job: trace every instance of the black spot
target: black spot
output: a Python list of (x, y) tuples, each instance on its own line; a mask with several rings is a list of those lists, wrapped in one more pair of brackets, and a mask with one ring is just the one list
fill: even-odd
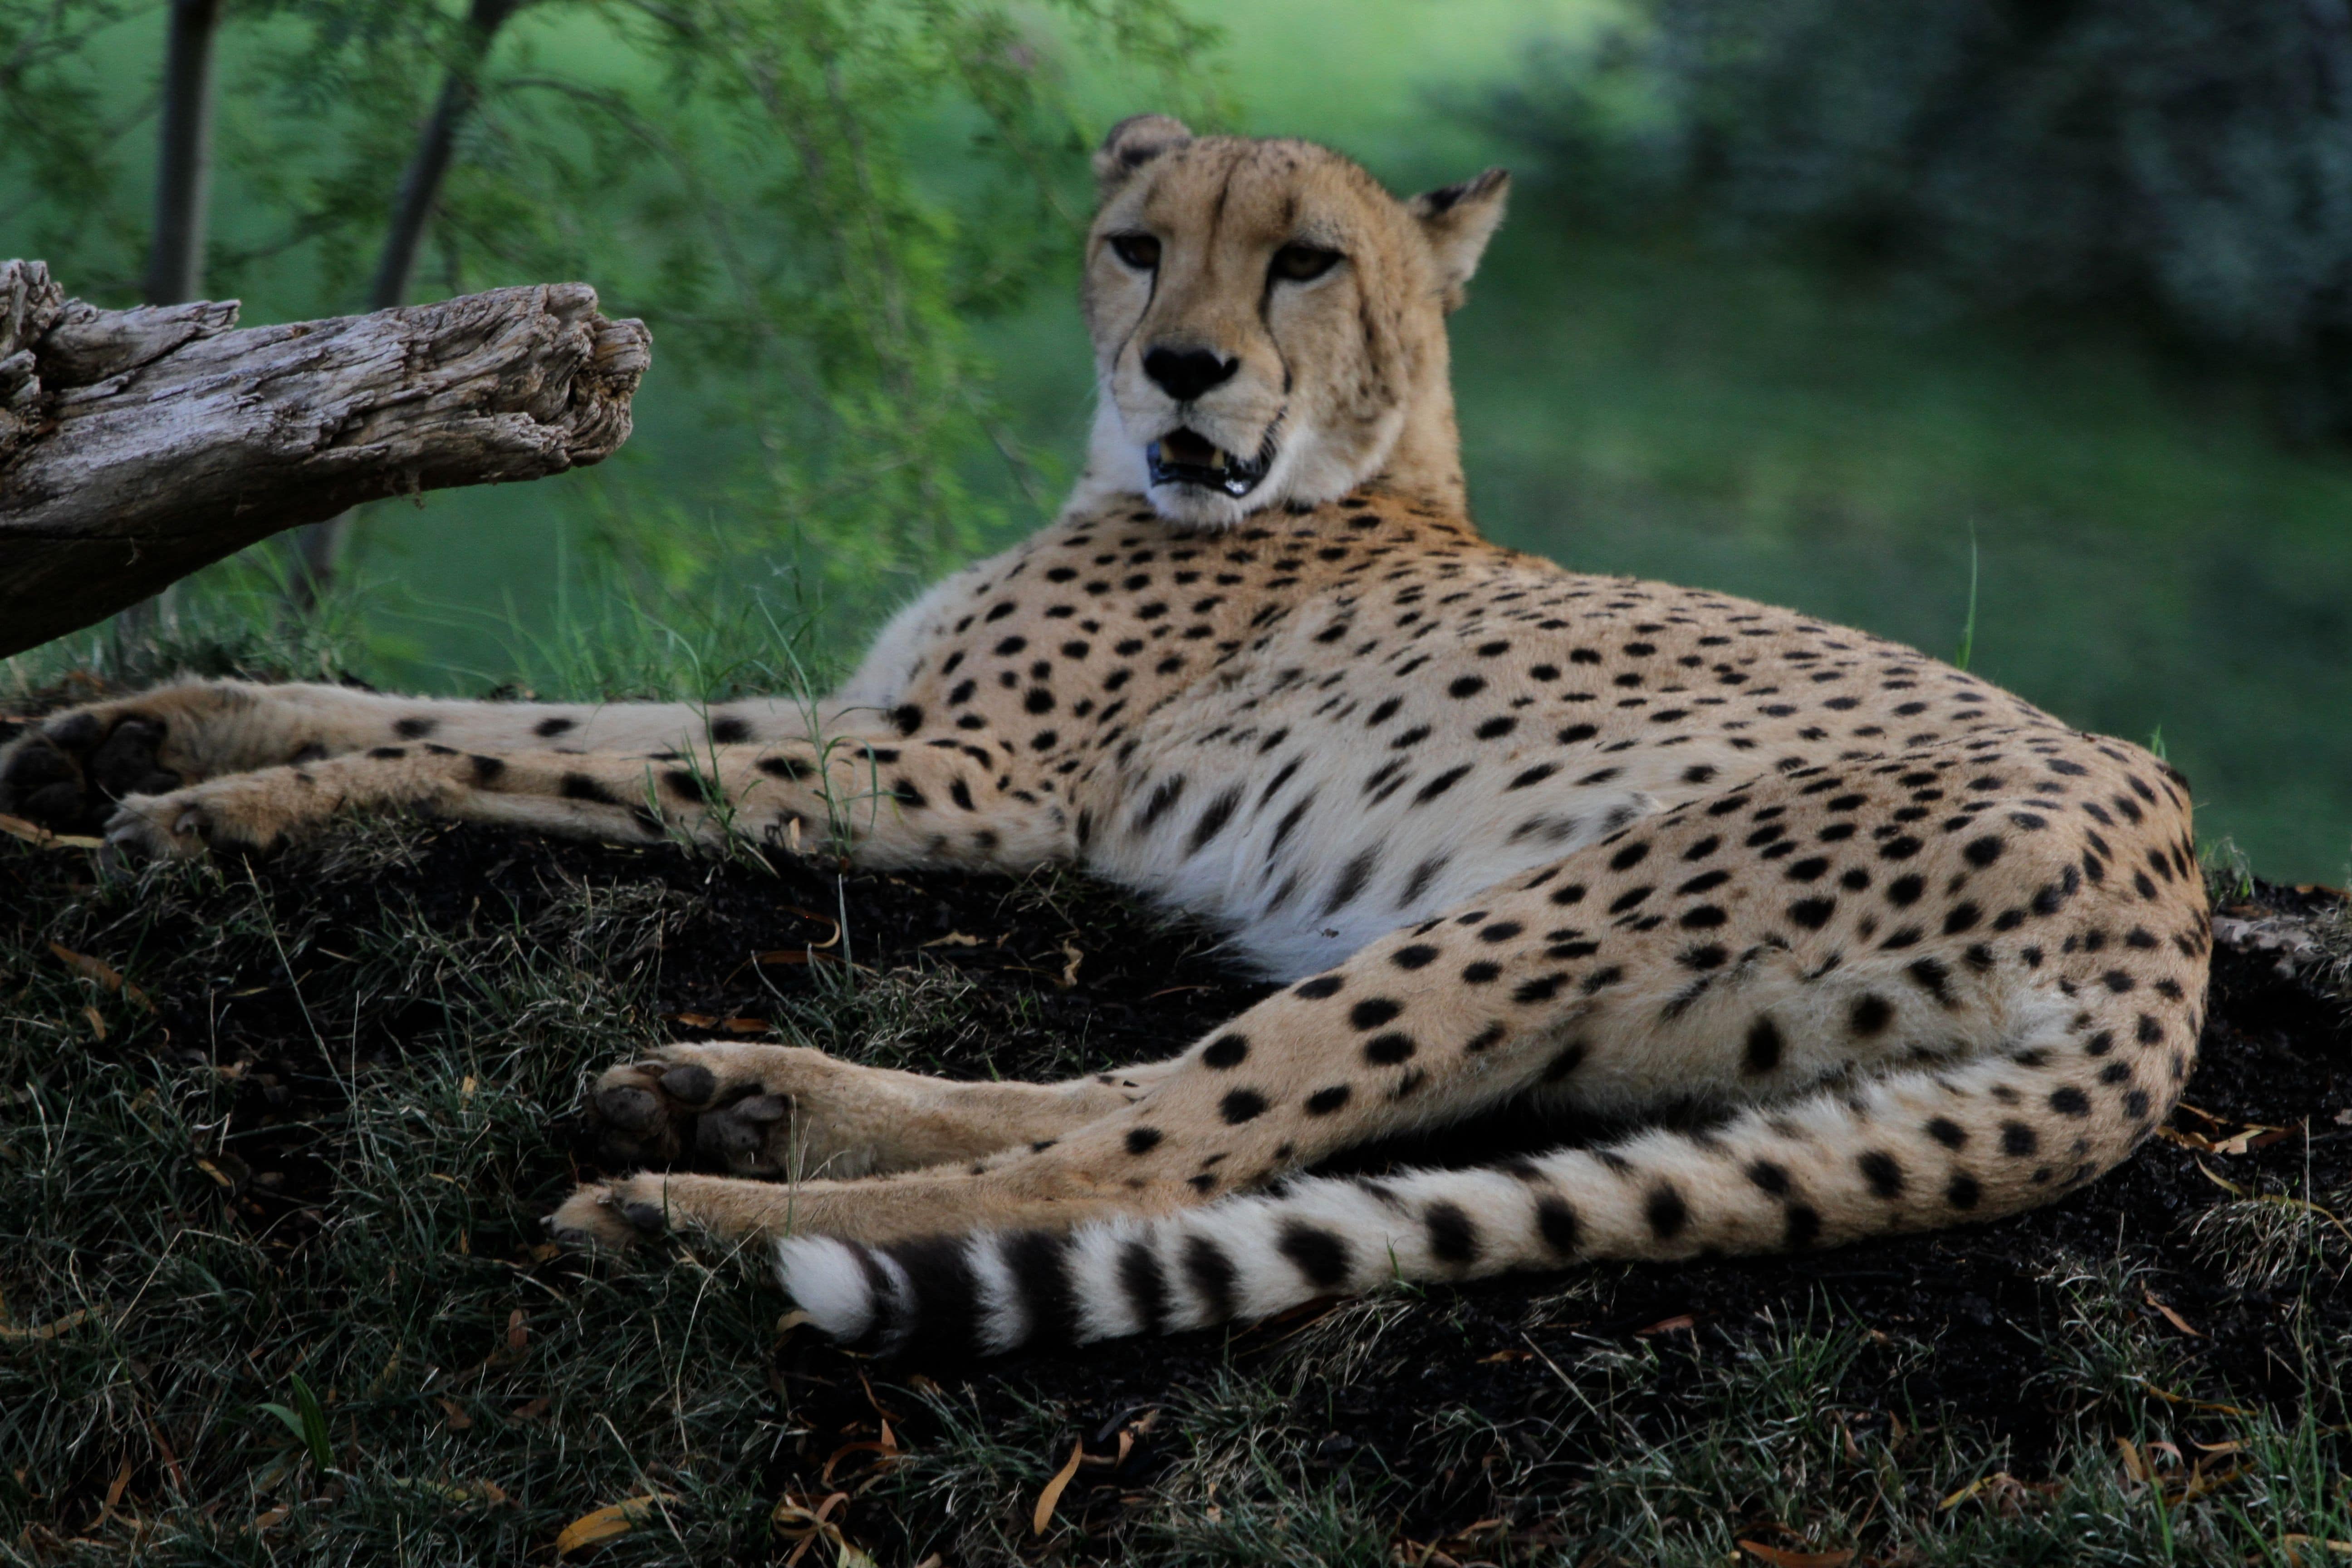
[(1609, 865), (1612, 870), (1622, 871), (1628, 869), (1641, 862), (1649, 853), (1651, 846), (1648, 841), (1637, 841), (1622, 848), (1611, 858)]
[(1249, 1089), (1236, 1089), (1227, 1093), (1220, 1102), (1220, 1114), (1228, 1124), (1238, 1125), (1248, 1121), (1264, 1113), (1269, 1105), (1262, 1094)]
[(1189, 838), (1186, 853), (1196, 853), (1216, 837), (1229, 822), (1241, 799), (1241, 787), (1237, 785), (1216, 796), (1203, 813)]
[(1824, 927), (1834, 914), (1836, 906), (1834, 900), (1827, 898), (1812, 898), (1799, 901), (1790, 906), (1788, 912), (1790, 921), (1807, 929), (1819, 930)]
[(1342, 988), (1343, 981), (1337, 973), (1330, 973), (1311, 978), (1294, 987), (1294, 994), (1306, 999), (1318, 1000), (1335, 994)]
[(2001, 1145), (2003, 1152), (2011, 1157), (2022, 1158), (2034, 1154), (2039, 1147), (2039, 1138), (2035, 1130), (2024, 1121), (2011, 1121), (2001, 1123)]
[(1338, 1084), (1317, 1091), (1305, 1100), (1305, 1109), (1307, 1114), (1319, 1117), (1332, 1114), (1343, 1107), (1350, 1099), (1352, 1091), (1350, 1085)]
[(1802, 1249), (1811, 1245), (1818, 1239), (1822, 1227), (1819, 1213), (1809, 1205), (1792, 1204), (1786, 1208), (1785, 1247), (1791, 1250)]
[(1347, 1280), (1349, 1257), (1344, 1240), (1335, 1233), (1297, 1219), (1286, 1223), (1277, 1241), (1278, 1248), (1311, 1284), (1325, 1289), (1337, 1289)]
[(398, 720), (393, 726), (394, 733), (401, 738), (412, 740), (423, 738), (435, 732), (438, 726), (438, 721), (431, 718), (416, 717), (408, 717)]
[(1789, 1174), (1784, 1167), (1773, 1162), (1758, 1160), (1746, 1166), (1745, 1174), (1753, 1184), (1769, 1194), (1778, 1197), (1787, 1196), (1791, 1185)]
[(1968, 1141), (1968, 1131), (1948, 1118), (1937, 1117), (1925, 1123), (1925, 1129), (1935, 1141), (1949, 1149), (1958, 1150), (1965, 1146)]
[(1363, 1055), (1368, 1063), (1376, 1066), (1395, 1065), (1410, 1058), (1415, 1054), (1417, 1047), (1412, 1037), (1400, 1032), (1391, 1031), (1376, 1036), (1365, 1044)]
[(1683, 929), (1693, 930), (1710, 929), (1722, 926), (1727, 920), (1727, 913), (1719, 907), (1712, 905), (1700, 905), (1690, 910), (1682, 916), (1678, 923)]
[(711, 741), (721, 743), (740, 743), (751, 738), (751, 726), (740, 718), (726, 717), (711, 721), (709, 731)]
[(1517, 721), (1514, 716), (1501, 715), (1482, 721), (1474, 731), (1475, 737), (1482, 741), (1496, 739), (1509, 734), (1517, 728)]
[(567, 717), (554, 716), (541, 720), (534, 727), (533, 733), (541, 738), (550, 738), (562, 734), (576, 727), (576, 721)]
[(1358, 1030), (1368, 1031), (1381, 1026), (1397, 1017), (1403, 1009), (1399, 1003), (1388, 998), (1369, 998), (1354, 1004), (1349, 1015), (1350, 1025)]
[(1116, 1267), (1118, 1283), (1143, 1333), (1155, 1334), (1165, 1331), (1170, 1311), (1167, 1284), (1156, 1254), (1141, 1240), (1127, 1242), (1120, 1249)]
[(894, 710), (891, 718), (901, 735), (912, 735), (920, 728), (925, 713), (920, 707), (911, 704), (904, 704)]
[(404, 758), (407, 753), (405, 748), (394, 746), (379, 746), (369, 750), (366, 754), (369, 758), (376, 760), (396, 760)]
[(1228, 1032), (1213, 1040), (1203, 1049), (1201, 1059), (1207, 1067), (1220, 1070), (1232, 1068), (1246, 1058), (1249, 1052), (1248, 1041), (1240, 1034)]
[(1874, 1036), (1884, 1030), (1891, 1020), (1893, 1010), (1887, 1002), (1874, 994), (1865, 993), (1853, 1003), (1850, 1016), (1851, 1027), (1855, 1034), (1865, 1037)]
[(1908, 874), (1895, 879), (1887, 886), (1886, 896), (1890, 902), (1898, 907), (1907, 907), (1918, 900), (1925, 889), (1924, 879), (1916, 874)]
[(1538, 1200), (1536, 1207), (1538, 1227), (1547, 1246), (1556, 1254), (1564, 1258), (1573, 1256), (1579, 1245), (1580, 1226), (1575, 1211), (1566, 1201), (1556, 1195), (1547, 1195)]
[(2145, 1090), (2136, 1089), (2124, 1095), (2122, 1102), (2126, 1114), (2135, 1120), (2146, 1120), (2150, 1112), (2150, 1098)]
[(1663, 1184), (1650, 1191), (1645, 1199), (1644, 1213), (1651, 1233), (1660, 1240), (1669, 1239), (1685, 1230), (1688, 1219), (1687, 1205), (1679, 1191), (1672, 1185)]
[(1391, 962), (1400, 968), (1411, 971), (1423, 967), (1440, 956), (1440, 949), (1425, 944), (1413, 944), (1399, 950), (1391, 955)]
[(1033, 1230), (1017, 1233), (1003, 1241), (1000, 1253), (1023, 1302), (1031, 1333), (1044, 1342), (1069, 1342), (1077, 1332), (1076, 1304), (1066, 1266), (1069, 1239), (1066, 1234)]
[(1988, 867), (1999, 858), (2005, 847), (2004, 842), (2000, 837), (1988, 835), (1973, 840), (1965, 847), (1963, 853), (1968, 861), (1979, 868)]
[(1751, 1026), (1746, 1037), (1743, 1063), (1744, 1071), (1753, 1074), (1768, 1073), (1775, 1069), (1782, 1058), (1784, 1045), (1783, 1037), (1774, 1021), (1768, 1016), (1759, 1016)]
[(1461, 764), (1436, 776), (1417, 792), (1413, 799), (1413, 805), (1424, 804), (1443, 795), (1473, 769), (1474, 764)]
[(560, 781), (559, 791), (563, 798), (619, 805), (619, 800), (590, 775), (578, 773), (565, 773)]
[(1466, 699), (1475, 696), (1486, 689), (1486, 681), (1482, 676), (1465, 675), (1454, 680), (1448, 687), (1448, 695), (1457, 700)]
[(2050, 1093), (2048, 1101), (2053, 1110), (2070, 1117), (2088, 1117), (2091, 1108), (2088, 1099), (2080, 1089), (2071, 1086), (2063, 1086)]
[(1129, 1154), (1139, 1156), (1147, 1154), (1163, 1141), (1164, 1135), (1160, 1130), (1149, 1127), (1138, 1127), (1129, 1130), (1126, 1136), (1125, 1144)]
[(1490, 983), (1499, 976), (1501, 970), (1498, 964), (1485, 961), (1480, 961), (1466, 965), (1461, 976), (1465, 984), (1483, 984)]
[(814, 771), (811, 764), (803, 759), (788, 756), (767, 756), (760, 759), (756, 765), (761, 772), (778, 779), (795, 780), (808, 776)]
[(1236, 1307), (1237, 1271), (1232, 1260), (1215, 1242), (1195, 1232), (1187, 1237), (1182, 1260), (1187, 1278), (1213, 1321), (1231, 1318)]
[(1965, 1173), (1957, 1173), (1949, 1179), (1945, 1194), (1946, 1202), (1950, 1207), (1959, 1210), (1972, 1210), (1980, 1201), (1980, 1185), (1975, 1178)]
[(1475, 1263), (1481, 1248), (1477, 1228), (1468, 1215), (1458, 1205), (1442, 1201), (1431, 1204), (1424, 1212), (1431, 1252), (1441, 1262), (1459, 1267)]
[(1892, 1200), (1900, 1196), (1905, 1185), (1904, 1173), (1898, 1163), (1884, 1151), (1867, 1151), (1857, 1157), (1856, 1163), (1874, 1194), (1882, 1199)]
[(485, 787), (490, 785), (505, 773), (508, 765), (504, 760), (496, 756), (472, 755), (467, 759), (471, 764), (475, 785)]

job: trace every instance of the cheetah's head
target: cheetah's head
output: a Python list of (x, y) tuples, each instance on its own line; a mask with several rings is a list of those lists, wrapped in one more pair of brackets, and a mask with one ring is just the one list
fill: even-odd
[(1422, 489), (1460, 489), (1444, 327), (1503, 213), (1508, 176), (1499, 170), (1401, 202), (1349, 159), (1301, 141), (1197, 137), (1168, 117), (1144, 115), (1116, 126), (1094, 158), (1101, 202), (1090, 231), (1084, 295), (1101, 388), (1089, 468), (1095, 480), (1143, 495), (1170, 520), (1218, 528), (1276, 503), (1320, 504), (1381, 474)]

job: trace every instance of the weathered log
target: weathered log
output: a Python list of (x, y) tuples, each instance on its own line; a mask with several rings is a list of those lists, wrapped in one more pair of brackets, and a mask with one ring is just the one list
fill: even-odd
[(650, 335), (640, 321), (606, 320), (584, 283), (512, 288), (360, 316), (234, 331), (237, 304), (214, 301), (107, 312), (65, 297), (40, 262), (0, 261), (0, 657), (103, 619), (199, 567), (277, 531), (333, 516), (362, 501), (439, 488), (537, 479), (602, 460), (631, 432), (630, 399), (650, 361)]

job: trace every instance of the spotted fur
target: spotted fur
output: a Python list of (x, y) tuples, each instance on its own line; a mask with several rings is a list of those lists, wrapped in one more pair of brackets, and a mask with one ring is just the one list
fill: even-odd
[[(553, 1222), (567, 1237), (616, 1241), (674, 1226), (780, 1241), (786, 1285), (830, 1331), (888, 1349), (929, 1342), (972, 1349), (1193, 1328), (1327, 1294), (1606, 1259), (1802, 1249), (2010, 1214), (2094, 1180), (2157, 1126), (2190, 1070), (2205, 994), (2208, 927), (2183, 780), (2140, 749), (2079, 732), (1985, 681), (1878, 638), (1716, 593), (1577, 574), (1482, 540), (1463, 503), (1443, 328), (1502, 208), (1499, 174), (1402, 204), (1341, 157), (1300, 142), (1202, 139), (1152, 118), (1121, 126), (1104, 146), (1086, 298), (1103, 395), (1087, 474), (1051, 528), (940, 583), (891, 622), (849, 684), (826, 700), (556, 707), (425, 700), (319, 687), (184, 684), (54, 719), (0, 759), (0, 806), (65, 825), (104, 816), (116, 844), (167, 854), (282, 840), (353, 807), (394, 805), (580, 835), (843, 848), (864, 865), (1019, 869), (1065, 860), (1223, 926), (1234, 958), (1286, 987), (1169, 1060), (1058, 1084), (956, 1083), (759, 1044), (685, 1044), (605, 1073), (593, 1098), (614, 1148), (659, 1164), (696, 1152), (733, 1174), (646, 1173), (576, 1194)], [(1296, 1173), (1360, 1142), (1528, 1098), (1653, 1123), (1620, 1140), (1492, 1169), (1318, 1180)]]

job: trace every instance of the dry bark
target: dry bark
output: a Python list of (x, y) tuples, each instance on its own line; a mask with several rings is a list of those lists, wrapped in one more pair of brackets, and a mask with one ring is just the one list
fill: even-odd
[(605, 319), (584, 283), (514, 288), (360, 316), (235, 331), (236, 302), (202, 302), (108, 312), (66, 298), (40, 262), (0, 261), (0, 657), (99, 621), (205, 564), (277, 531), (333, 516), (362, 501), (438, 488), (536, 479), (602, 460), (631, 432), (630, 399), (650, 360), (650, 337), (641, 321)]

